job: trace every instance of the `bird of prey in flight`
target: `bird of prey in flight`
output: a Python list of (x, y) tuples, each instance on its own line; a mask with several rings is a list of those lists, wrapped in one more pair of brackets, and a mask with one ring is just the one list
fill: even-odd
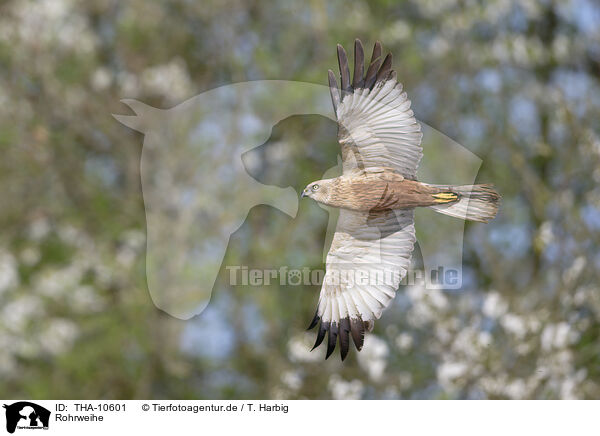
[[(315, 315), (308, 329), (319, 325), (315, 348), (328, 336), (327, 358), (331, 355), (339, 338), (342, 361), (348, 355), (350, 336), (359, 352), (363, 345), (365, 331), (371, 331), (375, 322), (392, 300), (402, 279), (407, 273), (415, 241), (414, 212), (415, 207), (429, 207), (441, 213), (462, 219), (485, 222), (495, 217), (500, 197), (491, 185), (436, 185), (419, 182), (416, 176), (417, 168), (422, 157), (421, 128), (410, 108), (411, 103), (393, 71), (391, 53), (382, 60), (381, 43), (375, 43), (371, 60), (365, 73), (363, 44), (357, 38), (354, 49), (354, 70), (351, 78), (347, 56), (342, 46), (337, 46), (341, 86), (337, 85), (336, 75), (329, 69), (329, 87), (338, 125), (338, 139), (342, 153), (342, 176), (312, 182), (303, 190), (302, 197), (309, 197), (320, 203), (338, 208), (340, 212), (334, 236), (326, 260), (326, 270)], [(368, 276), (366, 280), (348, 279), (360, 270)]]

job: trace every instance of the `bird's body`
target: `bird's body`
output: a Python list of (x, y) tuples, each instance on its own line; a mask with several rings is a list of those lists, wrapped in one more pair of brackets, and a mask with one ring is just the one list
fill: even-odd
[[(340, 212), (335, 234), (326, 260), (326, 272), (316, 313), (309, 329), (319, 325), (315, 348), (328, 336), (327, 357), (331, 355), (339, 338), (342, 360), (347, 356), (351, 336), (359, 352), (363, 344), (365, 331), (370, 331), (384, 309), (390, 304), (401, 281), (408, 271), (415, 241), (414, 212), (415, 207), (429, 207), (440, 213), (467, 220), (486, 222), (494, 218), (498, 210), (499, 195), (491, 185), (433, 185), (418, 181), (416, 175), (418, 165), (422, 157), (421, 128), (410, 108), (411, 103), (391, 67), (391, 53), (381, 60), (381, 45), (376, 43), (366, 73), (362, 43), (356, 39), (354, 54), (355, 61), (352, 82), (346, 52), (338, 44), (338, 56), (341, 84), (339, 88), (333, 71), (329, 70), (329, 85), (333, 104), (338, 123), (338, 141), (341, 147), (343, 172), (340, 177), (311, 182), (301, 194), (323, 204), (339, 208)], [(356, 273), (367, 274), (370, 278), (389, 277), (385, 280), (369, 280), (365, 283), (349, 280), (348, 272)]]
[(438, 204), (449, 203), (459, 199), (459, 194), (413, 180), (408, 180), (390, 169), (381, 168), (364, 171), (358, 171), (332, 179), (317, 182), (321, 190), (327, 183), (328, 191), (325, 197), (314, 198), (323, 204), (334, 207), (357, 211), (374, 212), (386, 210), (405, 209), (419, 207), (426, 207)]

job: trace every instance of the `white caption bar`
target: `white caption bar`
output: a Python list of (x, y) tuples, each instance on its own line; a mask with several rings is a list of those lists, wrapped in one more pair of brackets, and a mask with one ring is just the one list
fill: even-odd
[[(212, 401), (208, 400), (186, 401), (168, 400), (128, 401), (57, 401), (3, 400), (4, 410), (2, 421), (3, 431), (20, 435), (105, 435), (109, 432), (122, 435), (124, 431), (152, 434), (200, 434), (204, 431), (217, 431), (221, 433), (259, 431), (264, 435), (285, 433), (322, 434), (352, 433), (357, 434), (389, 433), (404, 434), (483, 435), (506, 435), (507, 433), (557, 435), (585, 433), (597, 428), (598, 401), (350, 401)], [(45, 430), (42, 434), (31, 430)]]

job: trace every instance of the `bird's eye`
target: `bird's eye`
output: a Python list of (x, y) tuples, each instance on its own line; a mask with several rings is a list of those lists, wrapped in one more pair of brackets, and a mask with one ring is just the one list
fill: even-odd
[(312, 186), (312, 190), (315, 191), (317, 191), (319, 189), (319, 185), (317, 184), (316, 184)]

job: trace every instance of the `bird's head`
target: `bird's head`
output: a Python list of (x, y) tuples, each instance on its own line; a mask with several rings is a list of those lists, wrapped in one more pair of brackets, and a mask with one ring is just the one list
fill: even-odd
[(309, 197), (320, 203), (327, 203), (331, 192), (332, 183), (335, 179), (326, 179), (320, 180), (308, 184), (306, 188), (302, 191), (301, 197)]

